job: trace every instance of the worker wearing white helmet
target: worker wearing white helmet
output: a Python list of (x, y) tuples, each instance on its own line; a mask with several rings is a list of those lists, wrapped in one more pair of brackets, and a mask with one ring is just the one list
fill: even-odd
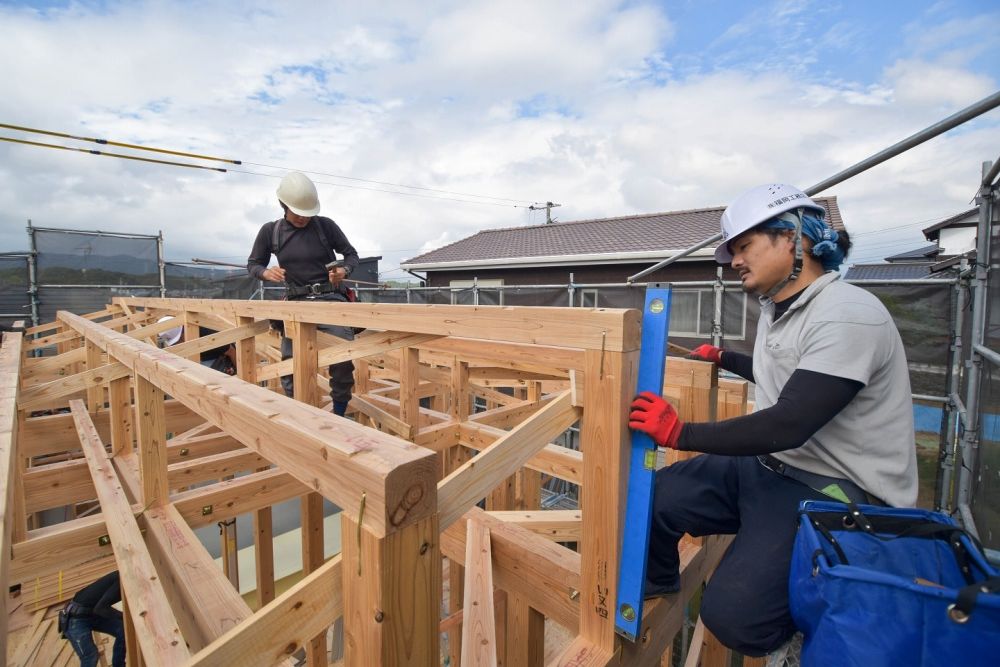
[[(343, 282), (359, 264), (358, 254), (338, 225), (330, 218), (319, 216), (320, 206), (316, 187), (306, 175), (292, 171), (282, 179), (276, 193), (283, 212), (282, 218), (263, 225), (259, 231), (248, 259), (248, 271), (255, 279), (284, 283), (288, 300), (347, 302), (351, 293)], [(330, 392), (335, 413), (343, 417), (350, 400), (353, 383), (353, 362), (347, 361), (330, 365)], [(350, 327), (319, 325), (319, 330), (347, 340), (353, 340), (353, 331)], [(282, 359), (292, 357), (292, 344), (290, 339), (283, 337), (281, 347)], [(285, 393), (290, 396), (294, 393), (291, 375), (281, 379)], [(268, 267), (272, 254), (278, 258), (278, 266)], [(335, 262), (340, 264), (327, 269)]]
[(733, 534), (737, 537), (713, 574), (702, 600), (701, 615), (707, 627), (726, 645), (750, 656), (761, 656), (782, 647), (796, 631), (788, 606), (788, 577), (799, 502), (810, 498), (909, 506), (915, 503), (917, 484), (911, 396), (907, 364), (900, 336), (887, 310), (873, 294), (839, 280), (838, 269), (851, 245), (845, 235), (824, 223), (825, 209), (795, 187), (772, 183), (748, 190), (726, 209), (720, 222), (724, 239), (714, 254), (720, 263), (731, 263), (746, 291), (760, 296), (761, 311), (753, 357), (702, 344), (693, 356), (713, 362), (755, 383), (756, 413), (713, 423), (683, 424), (668, 402), (647, 391), (633, 401), (629, 427), (649, 434), (660, 446), (706, 453), (657, 471), (646, 594), (666, 594), (679, 588), (677, 541), (682, 535)]

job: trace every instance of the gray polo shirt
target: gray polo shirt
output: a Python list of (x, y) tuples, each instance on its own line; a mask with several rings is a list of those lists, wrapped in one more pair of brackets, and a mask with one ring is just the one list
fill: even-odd
[(761, 298), (761, 313), (753, 356), (757, 406), (762, 409), (774, 405), (787, 380), (797, 368), (859, 381), (865, 385), (853, 400), (801, 447), (773, 454), (785, 463), (818, 474), (847, 478), (892, 506), (913, 506), (917, 495), (917, 475), (911, 391), (903, 344), (891, 317), (880, 301), (867, 291), (840, 281), (837, 272), (829, 272), (812, 283), (777, 322), (773, 322), (774, 304), (770, 298)]

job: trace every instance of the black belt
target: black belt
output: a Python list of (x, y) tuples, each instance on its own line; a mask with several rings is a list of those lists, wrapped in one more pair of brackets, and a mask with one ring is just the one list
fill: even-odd
[(69, 616), (73, 617), (90, 616), (93, 612), (93, 608), (83, 606), (71, 600), (66, 606), (66, 611)]
[(286, 286), (286, 294), (288, 298), (293, 298), (303, 296), (314, 296), (334, 292), (338, 290), (338, 286), (328, 282), (322, 283), (319, 282), (308, 285), (298, 286)]
[(756, 458), (766, 468), (776, 473), (799, 482), (821, 493), (837, 500), (862, 504), (885, 505), (880, 499), (868, 493), (862, 488), (850, 480), (809, 472), (785, 463), (770, 455), (760, 455)]

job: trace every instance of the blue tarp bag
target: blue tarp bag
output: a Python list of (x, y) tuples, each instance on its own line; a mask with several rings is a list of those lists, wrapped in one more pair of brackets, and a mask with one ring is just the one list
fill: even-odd
[(789, 582), (791, 614), (804, 636), (802, 667), (839, 666), (975, 667), (1000, 665), (1000, 575), (987, 561), (978, 542), (946, 515), (932, 511), (804, 500), (799, 508), (799, 526), (794, 546)]

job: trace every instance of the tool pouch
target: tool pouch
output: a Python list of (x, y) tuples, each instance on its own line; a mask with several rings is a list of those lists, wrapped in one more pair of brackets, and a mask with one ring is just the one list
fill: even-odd
[(978, 542), (947, 515), (920, 509), (884, 507), (804, 500), (799, 509), (799, 526), (792, 554), (789, 597), (792, 617), (804, 636), (802, 667), (834, 664), (843, 666), (902, 665), (928, 667), (940, 665), (995, 666), (1000, 649), (1000, 575), (988, 562)]

